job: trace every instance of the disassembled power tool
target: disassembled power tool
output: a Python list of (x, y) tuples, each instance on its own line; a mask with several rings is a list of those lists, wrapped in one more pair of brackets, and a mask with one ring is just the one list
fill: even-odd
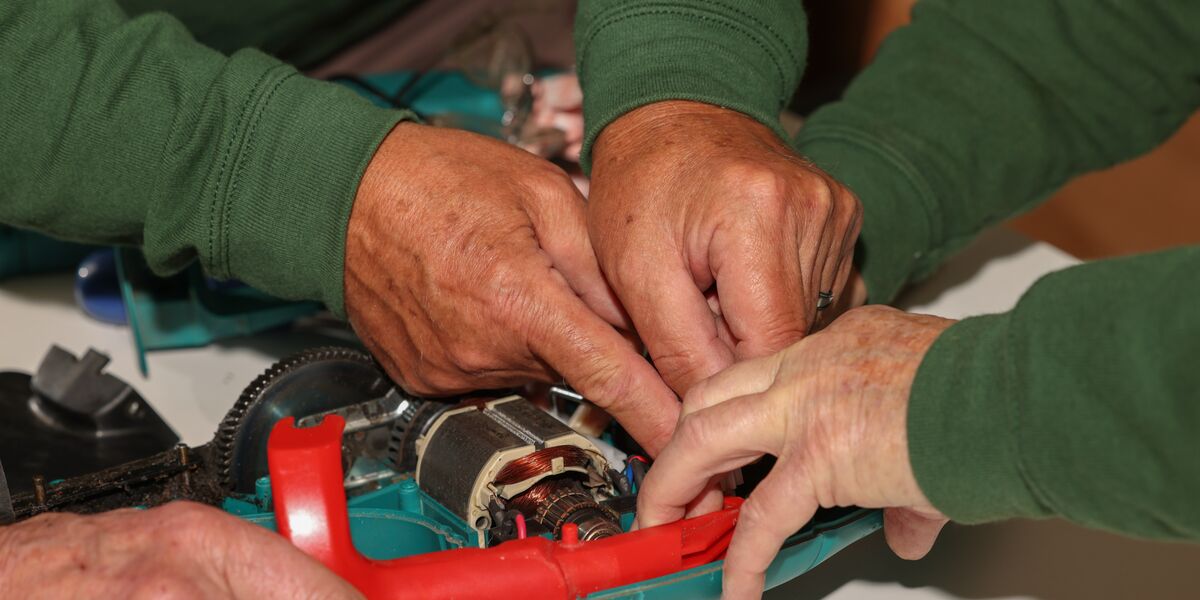
[[(567, 389), (552, 389), (548, 400), (506, 392), (444, 400), (413, 397), (394, 385), (366, 352), (345, 348), (316, 348), (278, 362), (248, 386), (229, 411), (211, 442), (195, 448), (178, 445), (139, 460), (64, 479), (56, 472), (38, 473), (32, 489), (9, 488), (0, 468), (0, 523), (23, 520), (48, 510), (92, 513), (124, 507), (150, 507), (181, 498), (206, 503), (281, 533), (373, 598), (490, 598), (512, 596), (572, 598), (699, 598), (720, 596), (720, 562), (736, 522), (739, 498), (729, 498), (723, 511), (659, 527), (630, 532), (640, 478), (648, 462), (615, 424), (598, 436), (585, 435), (566, 425), (570, 412), (587, 402)], [(787, 541), (769, 574), (768, 585), (776, 585), (803, 573), (843, 547), (881, 527), (879, 512), (849, 508), (824, 511)], [(744, 496), (755, 482), (752, 474), (737, 493)]]

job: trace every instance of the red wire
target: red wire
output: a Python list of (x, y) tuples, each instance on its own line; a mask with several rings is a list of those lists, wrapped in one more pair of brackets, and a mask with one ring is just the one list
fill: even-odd
[(527, 531), (526, 522), (523, 514), (518, 513), (515, 517), (515, 522), (517, 535), (517, 539), (525, 539), (527, 536)]
[(648, 465), (649, 461), (644, 457), (639, 455), (633, 455), (629, 457), (629, 460), (636, 460)]

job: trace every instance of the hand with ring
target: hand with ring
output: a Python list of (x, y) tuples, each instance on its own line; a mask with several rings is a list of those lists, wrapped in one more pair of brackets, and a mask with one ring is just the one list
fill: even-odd
[(588, 210), (589, 229), (601, 267), (639, 332), (664, 380), (679, 394), (737, 361), (774, 353), (799, 339), (843, 310), (866, 299), (861, 284), (851, 284), (853, 250), (861, 226), (862, 210), (856, 195), (795, 152), (770, 129), (741, 113), (698, 102), (666, 101), (637, 108), (608, 125), (597, 139)]

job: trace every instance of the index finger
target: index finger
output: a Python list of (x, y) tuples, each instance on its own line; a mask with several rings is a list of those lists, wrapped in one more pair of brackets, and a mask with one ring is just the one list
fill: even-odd
[(773, 385), (783, 359), (784, 353), (780, 352), (767, 356), (740, 362), (693, 386), (686, 395), (683, 402), (683, 415), (687, 415), (734, 398), (765, 392)]
[(679, 401), (652, 366), (611, 326), (595, 314), (564, 284), (548, 278), (540, 292), (541, 310), (531, 311), (536, 319), (534, 334), (530, 336), (530, 351), (564, 377), (573, 388), (616, 418), (647, 452), (654, 455), (665, 445), (677, 422), (680, 408)]
[(758, 394), (737, 398), (693, 413), (682, 419), (672, 440), (660, 454), (647, 474), (638, 497), (637, 520), (639, 527), (648, 527), (677, 520), (684, 516), (687, 505), (703, 491), (710, 478), (748, 464), (766, 454), (776, 454), (783, 444), (784, 420), (778, 415), (765, 395)]

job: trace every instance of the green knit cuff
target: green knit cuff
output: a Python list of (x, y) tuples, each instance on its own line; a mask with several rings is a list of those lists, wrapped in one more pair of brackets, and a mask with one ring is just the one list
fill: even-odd
[(858, 129), (836, 125), (824, 125), (818, 122), (805, 125), (794, 143), (798, 151), (855, 193), (864, 206), (863, 226), (854, 257), (872, 303), (889, 303), (910, 279), (921, 274), (922, 265), (929, 262), (925, 254), (931, 246), (932, 221), (930, 217), (934, 196), (927, 183), (903, 156), (881, 140)]
[(346, 229), (359, 182), (378, 145), (397, 123), (412, 118), (412, 113), (378, 108), (341, 86), (306, 78), (289, 67), (280, 66), (261, 81), (243, 119), (242, 133), (225, 158), (230, 177), (221, 210), (214, 212), (212, 229), (217, 250), (211, 258), (210, 273), (218, 277), (235, 277), (263, 291), (282, 298), (322, 300), (335, 314), (344, 315), (343, 280)]
[(965, 523), (980, 523), (1013, 517), (1046, 515), (1047, 511), (1036, 499), (1022, 472), (1017, 424), (1017, 402), (1013, 395), (1006, 340), (1010, 315), (1001, 314), (969, 318), (949, 327), (935, 342), (920, 365), (911, 390), (907, 419), (908, 446), (911, 465), (920, 488), (933, 505), (953, 520)]
[(584, 95), (585, 132), (581, 160), (585, 172), (590, 172), (592, 146), (602, 129), (620, 116), (641, 106), (664, 100), (688, 100), (709, 103), (742, 112), (774, 130), (783, 139), (788, 139), (779, 121), (780, 112), (792, 96), (804, 65), (806, 42), (805, 17), (800, 3), (760, 2), (735, 2), (731, 0), (688, 0), (629, 2), (596, 1), (582, 4), (576, 23), (577, 68)]

